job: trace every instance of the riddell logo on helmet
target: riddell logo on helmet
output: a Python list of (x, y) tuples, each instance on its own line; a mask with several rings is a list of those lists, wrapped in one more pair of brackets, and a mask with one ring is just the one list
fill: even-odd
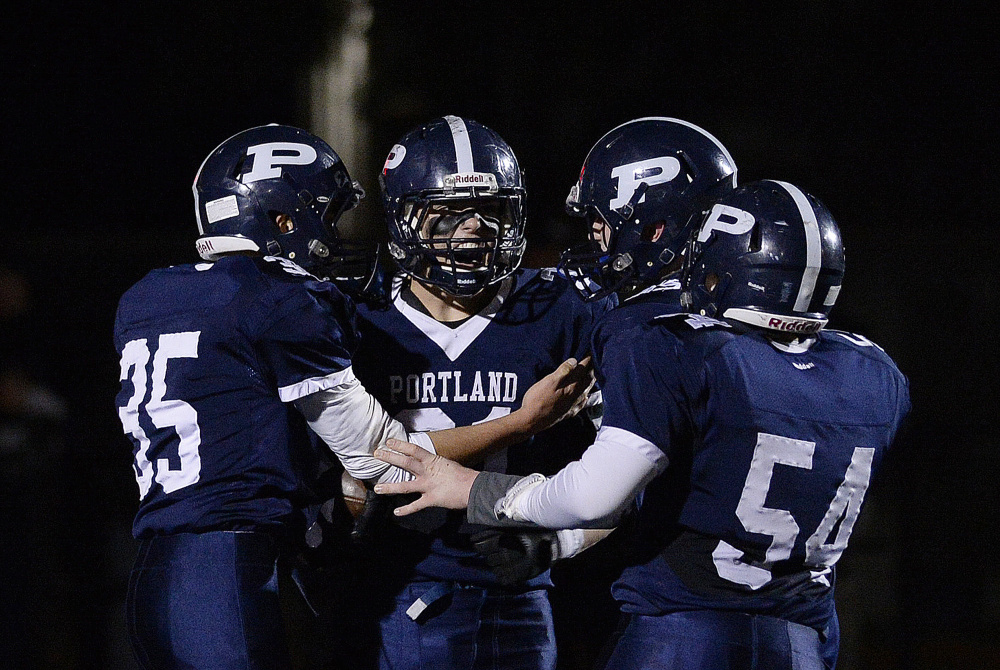
[(196, 242), (197, 251), (201, 254), (214, 252), (214, 248), (210, 240), (198, 239)]
[(490, 173), (469, 172), (467, 173), (457, 173), (446, 175), (443, 180), (445, 188), (449, 190), (460, 188), (485, 188), (490, 191), (494, 191), (498, 190), (497, 181), (496, 176)]
[(767, 327), (776, 330), (787, 332), (812, 333), (819, 331), (823, 325), (815, 321), (793, 320), (788, 320), (775, 317), (770, 317), (768, 321)]
[(487, 182), (485, 175), (472, 173), (473, 174), (458, 174), (454, 175), (454, 183), (457, 185), (467, 185), (486, 184)]

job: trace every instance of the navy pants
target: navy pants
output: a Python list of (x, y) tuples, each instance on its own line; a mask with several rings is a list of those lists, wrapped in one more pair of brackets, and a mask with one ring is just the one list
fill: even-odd
[[(555, 640), (551, 606), (546, 591), (542, 589), (517, 592), (432, 582), (415, 582), (406, 586), (397, 596), (395, 611), (380, 621), (381, 641), (379, 664), (382, 670), (440, 669), (445, 670), (554, 670), (556, 661)], [(406, 613), (419, 598), (432, 599), (425, 614), (414, 619)]]
[(129, 639), (139, 665), (145, 670), (273, 670), (287, 670), (290, 664), (277, 590), (278, 541), (264, 532), (219, 532), (180, 534), (142, 540), (130, 577), (126, 606)]
[(773, 617), (732, 612), (692, 611), (659, 616), (630, 615), (604, 670), (832, 670), (836, 661), (836, 640), (822, 640), (814, 629)]

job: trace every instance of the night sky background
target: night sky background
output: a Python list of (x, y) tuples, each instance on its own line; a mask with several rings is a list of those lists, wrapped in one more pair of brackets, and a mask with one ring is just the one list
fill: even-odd
[[(380, 236), (376, 173), (393, 142), (414, 124), (445, 114), (465, 115), (497, 130), (517, 152), (529, 187), (528, 265), (549, 264), (585, 231), (563, 214), (563, 201), (590, 146), (607, 130), (634, 117), (674, 116), (705, 127), (729, 148), (743, 182), (766, 178), (786, 180), (821, 198), (838, 220), (846, 246), (848, 275), (830, 326), (862, 333), (886, 349), (910, 379), (914, 409), (909, 426), (870, 491), (865, 510), (839, 568), (838, 602), (844, 628), (842, 668), (1000, 668), (1000, 572), (996, 571), (998, 489), (997, 380), (997, 94), (990, 85), (999, 67), (997, 25), (983, 3), (805, 2), (801, 3), (547, 2), (420, 3), (373, 1), (369, 78), (357, 102), (368, 126), (372, 156), (364, 174), (348, 166), (370, 193), (354, 220), (368, 234)], [(2, 56), (4, 125), (2, 181), (2, 429), (0, 433), (0, 668), (133, 668), (123, 636), (122, 602), (133, 549), (128, 528), (137, 504), (130, 452), (114, 410), (118, 365), (111, 338), (116, 299), (150, 268), (195, 260), (191, 181), (203, 157), (222, 140), (248, 127), (275, 121), (310, 128), (308, 76), (343, 26), (348, 2), (204, 2), (195, 3), (23, 3), (6, 11)], [(565, 635), (566, 658), (588, 658), (568, 651), (608, 632), (600, 628)], [(50, 411), (25, 409), (25, 388)], [(12, 295), (30, 299), (18, 309)]]

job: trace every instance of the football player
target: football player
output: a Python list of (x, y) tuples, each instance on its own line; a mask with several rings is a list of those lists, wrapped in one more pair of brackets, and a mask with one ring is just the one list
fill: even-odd
[[(785, 181), (760, 181), (735, 189), (706, 211), (690, 241), (682, 289), (691, 313), (665, 312), (653, 297), (631, 301), (608, 314), (595, 329), (593, 352), (606, 407), (601, 432), (582, 458), (549, 479), (537, 474), (523, 478), (476, 472), (394, 441), (375, 454), (418, 475), (413, 482), (376, 487), (390, 492), (421, 492), (423, 497), (396, 512), (403, 515), (430, 505), (468, 509), (469, 521), (501, 525), (535, 524), (550, 528), (595, 525), (614, 517), (637, 496), (640, 506), (634, 532), (636, 557), (613, 587), (627, 621), (606, 668), (833, 668), (840, 636), (834, 602), (835, 565), (846, 547), (870, 482), (910, 408), (907, 382), (888, 355), (864, 336), (824, 328), (843, 282), (844, 254), (839, 230), (828, 210), (817, 199)], [(608, 249), (621, 244), (621, 229), (607, 232)]]
[[(319, 458), (305, 434), (305, 424), (322, 437), (354, 478), (398, 482), (405, 474), (370, 457), (373, 449), (388, 437), (404, 438), (454, 456), (471, 443), (492, 448), (516, 442), (558, 420), (573, 403), (574, 378), (553, 375), (520, 398), (521, 406), (491, 423), (428, 435), (411, 432), (389, 417), (358, 383), (351, 366), (358, 340), (352, 303), (327, 278), (334, 278), (363, 287), (370, 278), (372, 256), (340, 239), (336, 221), (364, 195), (335, 152), (322, 140), (294, 127), (270, 124), (240, 132), (213, 149), (199, 169), (193, 186), (199, 232), (196, 248), (205, 262), (153, 270), (125, 293), (118, 307), (114, 339), (121, 358), (118, 414), (133, 444), (140, 503), (133, 527), (140, 546), (130, 578), (127, 600), (130, 643), (142, 668), (287, 668), (290, 664), (277, 597), (277, 561), (288, 538), (302, 535), (295, 525), (296, 509), (308, 502), (306, 485)], [(583, 368), (571, 361), (559, 368), (560, 374)]]
[[(495, 131), (471, 119), (445, 115), (414, 128), (392, 147), (379, 178), (390, 239), (388, 249), (397, 266), (387, 305), (359, 304), (358, 313), (363, 345), (353, 362), (356, 375), (392, 416), (410, 431), (438, 430), (501, 418), (522, 404), (524, 391), (568, 358), (585, 359), (593, 322), (613, 305), (611, 297), (585, 304), (553, 269), (520, 268), (525, 248), (525, 189), (522, 172), (513, 150)], [(555, 668), (555, 643), (552, 613), (546, 590), (552, 585), (547, 568), (555, 554), (532, 566), (495, 561), (502, 544), (495, 531), (479, 535), (463, 523), (462, 515), (435, 510), (383, 531), (358, 570), (366, 576), (353, 603), (368, 603), (376, 612), (378, 630), (352, 636), (363, 655), (372, 639), (382, 668), (475, 668), (489, 662), (497, 667)], [(552, 472), (579, 455), (593, 439), (595, 429), (580, 417), (501, 450), (468, 449), (458, 460), (498, 472)], [(581, 546), (563, 535), (563, 557)], [(357, 667), (376, 661), (357, 658)]]

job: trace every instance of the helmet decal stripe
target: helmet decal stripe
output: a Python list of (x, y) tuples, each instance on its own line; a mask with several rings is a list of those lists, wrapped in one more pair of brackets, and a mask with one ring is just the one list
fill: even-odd
[(803, 223), (806, 241), (806, 265), (800, 285), (799, 291), (793, 309), (797, 312), (806, 312), (811, 302), (822, 264), (822, 245), (816, 213), (803, 192), (794, 186), (785, 182), (774, 181), (790, 194), (797, 207)]
[(468, 131), (465, 123), (463, 119), (455, 116), (444, 116), (450, 128), (454, 142), (456, 155), (457, 166), (456, 173), (468, 173), (475, 172), (473, 157)]

